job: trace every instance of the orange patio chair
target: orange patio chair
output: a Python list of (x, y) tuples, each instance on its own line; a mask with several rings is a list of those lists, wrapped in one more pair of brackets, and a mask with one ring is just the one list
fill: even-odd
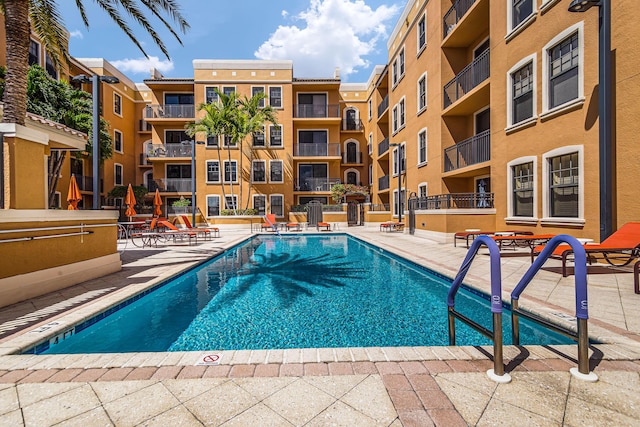
[(266, 214), (264, 218), (265, 218), (265, 222), (262, 224), (261, 228), (262, 230), (277, 231), (276, 218), (275, 214)]
[(188, 230), (200, 233), (206, 238), (211, 239), (211, 235), (213, 234), (217, 237), (219, 237), (219, 228), (215, 227), (193, 227), (190, 221), (186, 215), (180, 215), (185, 225)]

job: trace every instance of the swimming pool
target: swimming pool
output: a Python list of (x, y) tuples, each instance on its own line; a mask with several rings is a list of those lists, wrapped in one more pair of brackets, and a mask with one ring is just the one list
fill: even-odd
[[(119, 307), (75, 327), (72, 336), (38, 345), (32, 352), (49, 354), (66, 353), (310, 348), (343, 347), (448, 345), (446, 297), (451, 281), (444, 277), (350, 236), (335, 235), (256, 236), (172, 280), (140, 298), (123, 303)], [(456, 299), (456, 309), (486, 327), (491, 327), (492, 318), (488, 298), (465, 290)], [(561, 344), (573, 341), (521, 320), (521, 344)], [(490, 341), (464, 324), (457, 323), (457, 345), (489, 345)], [(504, 315), (504, 343), (509, 345), (510, 335), (509, 316)]]

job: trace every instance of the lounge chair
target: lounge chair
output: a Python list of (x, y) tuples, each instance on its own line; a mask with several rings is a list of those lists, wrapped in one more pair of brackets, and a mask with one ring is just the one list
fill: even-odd
[(158, 234), (164, 237), (172, 237), (175, 242), (178, 237), (182, 239), (188, 237), (190, 246), (192, 243), (197, 244), (198, 233), (193, 231), (187, 230), (181, 230), (179, 229), (169, 221), (159, 221), (158, 223), (160, 227), (165, 227), (168, 231), (158, 232)]
[(519, 247), (526, 247), (530, 249), (532, 261), (533, 261), (533, 249), (537, 246), (545, 244), (554, 237), (556, 236), (555, 234), (525, 235), (513, 234), (515, 235), (494, 235), (490, 237), (498, 244), (500, 250), (506, 247), (510, 247), (514, 248)]
[(287, 223), (286, 226), (286, 230), (289, 231), (293, 230), (294, 231), (301, 231), (301, 224), (296, 222), (292, 223)]
[(510, 233), (514, 235), (533, 235), (533, 232), (528, 231), (514, 230), (508, 230), (499, 232), (491, 231), (482, 231), (478, 230), (476, 231), (472, 231), (458, 232), (454, 234), (454, 247), (456, 246), (457, 240), (465, 240), (467, 249), (469, 246), (469, 240), (473, 241), (477, 237), (481, 235), (487, 235), (491, 236), (497, 233)]
[[(624, 225), (599, 244), (587, 244), (584, 246), (589, 264), (601, 259), (614, 266), (625, 266), (640, 257), (640, 222), (629, 222)], [(562, 273), (563, 277), (568, 277), (568, 272), (566, 266), (567, 261), (572, 257), (573, 251), (569, 245), (561, 244), (553, 252), (551, 257), (561, 259), (562, 263)], [(545, 246), (541, 245), (533, 248), (532, 253), (532, 258), (540, 254)]]
[(190, 221), (186, 215), (181, 215), (181, 219), (188, 230), (200, 233), (202, 233), (205, 238), (208, 237), (211, 239), (212, 234), (219, 238), (219, 228), (215, 227), (193, 227)]
[(264, 218), (265, 218), (265, 222), (262, 224), (261, 228), (264, 232), (264, 230), (273, 231), (278, 231), (278, 229), (276, 223), (276, 218), (275, 214), (266, 214)]
[(403, 231), (404, 229), (405, 224), (401, 222), (387, 221), (388, 222), (381, 223), (380, 226), (380, 231), (385, 231), (389, 232), (394, 231)]
[(318, 222), (316, 225), (317, 230), (320, 231), (321, 228), (324, 228), (324, 231), (331, 231), (331, 225), (330, 223), (322, 222)]

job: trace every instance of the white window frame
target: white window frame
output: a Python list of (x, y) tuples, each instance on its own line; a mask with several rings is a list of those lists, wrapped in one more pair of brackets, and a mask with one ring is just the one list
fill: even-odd
[[(252, 147), (257, 148), (266, 148), (267, 146), (267, 136), (265, 130), (265, 125), (261, 125), (262, 129), (261, 131), (254, 132), (252, 142)], [(255, 136), (258, 135), (262, 135), (262, 145), (255, 145)]]
[[(391, 154), (393, 158), (392, 163), (392, 176), (397, 177), (399, 168), (401, 174), (406, 173), (407, 166), (406, 161), (406, 142), (402, 141), (399, 146), (394, 147)], [(397, 150), (400, 150), (400, 164), (398, 164), (398, 157)], [(403, 169), (402, 164), (405, 164)]]
[(229, 85), (225, 86), (221, 86), (221, 92), (224, 94), (228, 95), (230, 94), (226, 94), (225, 89), (233, 88), (233, 92), (236, 92), (237, 94), (237, 87), (234, 85)]
[[(558, 148), (542, 154), (542, 198), (543, 218), (539, 221), (545, 225), (582, 225), (585, 223), (584, 214), (584, 195), (585, 191), (584, 172), (584, 149), (583, 145), (572, 145)], [(578, 152), (579, 182), (578, 185), (579, 190), (578, 197), (578, 218), (569, 218), (551, 217), (549, 212), (550, 208), (549, 204), (550, 191), (549, 172), (549, 159), (563, 155), (569, 154)]]
[(372, 186), (373, 184), (373, 164), (369, 164), (368, 170), (369, 172), (368, 182), (369, 186)]
[[(205, 85), (203, 91), (203, 99), (205, 103), (209, 103), (207, 101), (207, 90), (210, 89), (218, 89), (219, 91), (219, 86), (215, 85)], [(215, 99), (211, 102), (219, 102), (219, 98), (218, 94), (214, 92), (215, 96)]]
[[(542, 111), (539, 118), (547, 118), (571, 108), (578, 104), (584, 103), (585, 100), (584, 95), (584, 22), (581, 21), (569, 27), (557, 35), (546, 44), (542, 51)], [(578, 93), (576, 98), (553, 108), (549, 108), (549, 52), (560, 43), (572, 35), (577, 31), (578, 37)]]
[(264, 210), (264, 214), (266, 214), (267, 210), (267, 196), (264, 194), (253, 194), (252, 197), (252, 208), (256, 210), (258, 215), (262, 215), (261, 214), (259, 210), (256, 206), (256, 199), (260, 198), (264, 199), (264, 205), (263, 203)]
[[(217, 184), (221, 183), (222, 177), (222, 171), (220, 167), (220, 161), (218, 160), (207, 160), (205, 164), (206, 168), (205, 172), (206, 176), (206, 183), (209, 184)], [(209, 164), (217, 164), (218, 166), (218, 180), (209, 180)]]
[(399, 128), (397, 129), (399, 130), (403, 129), (406, 125), (406, 100), (404, 96), (403, 96), (398, 103), (399, 108), (398, 117)]
[(392, 134), (394, 134), (399, 131), (398, 118), (398, 113), (399, 109), (398, 104), (397, 104), (393, 106), (392, 113)]
[[(418, 78), (416, 85), (417, 95), (417, 113), (418, 115), (427, 109), (427, 71)], [(421, 105), (421, 96), (420, 83), (424, 80), (424, 105)]]
[[(425, 127), (418, 131), (417, 136), (417, 161), (418, 159), (417, 166), (423, 166), (428, 163), (428, 135), (427, 128)], [(420, 144), (420, 138), (423, 133), (425, 137), (424, 160), (420, 158), (421, 147)]]
[(373, 133), (370, 133), (368, 139), (368, 151), (369, 155), (372, 155), (373, 153)]
[[(231, 160), (223, 160), (222, 178), (223, 182), (227, 183), (230, 182), (234, 183), (238, 183), (238, 161), (233, 159)], [(233, 180), (226, 180), (226, 174), (227, 164), (231, 164), (231, 165), (235, 164), (235, 179)], [(234, 177), (233, 176), (233, 169), (230, 169), (230, 178)]]
[[(419, 198), (424, 197), (428, 197), (428, 183), (426, 182), (422, 182), (418, 184), (418, 188), (417, 195)], [(424, 195), (421, 194), (421, 190), (424, 189)]]
[(532, 13), (528, 16), (521, 22), (514, 26), (513, 17), (513, 0), (506, 0), (506, 14), (507, 12), (506, 21), (507, 25), (506, 32), (506, 38), (508, 39), (518, 34), (532, 22), (536, 19), (537, 15), (537, 4), (538, 0), (529, 0), (532, 4)]
[[(283, 160), (278, 159), (276, 160), (271, 160), (269, 161), (269, 165), (268, 178), (270, 183), (284, 183), (284, 164)], [(272, 165), (275, 163), (279, 163), (280, 165), (282, 179), (278, 181), (276, 180), (272, 180), (272, 173), (271, 175)]]
[[(537, 106), (537, 54), (535, 53), (522, 59), (515, 64), (507, 71), (506, 78), (507, 98), (506, 102), (507, 108), (507, 124), (506, 131), (517, 129), (537, 121), (538, 117)], [(513, 123), (513, 85), (512, 74), (530, 63), (532, 63), (533, 75), (533, 85), (532, 114), (531, 118), (522, 121), (517, 123)]]
[[(507, 163), (507, 192), (508, 196), (507, 205), (507, 216), (504, 221), (507, 221), (525, 223), (537, 223), (538, 219), (537, 215), (538, 209), (538, 161), (537, 156), (526, 156), (514, 159)], [(527, 163), (533, 163), (533, 217), (519, 217), (514, 216), (513, 201), (513, 167)]]
[[(270, 123), (269, 128), (269, 143), (268, 141), (269, 147), (279, 148), (283, 148), (284, 146), (284, 129), (282, 124), (275, 125)], [(277, 145), (272, 144), (272, 131), (275, 127), (279, 127), (281, 132), (280, 137), (280, 143)]]
[[(205, 144), (206, 149), (217, 149), (219, 144), (220, 144), (220, 135), (208, 135), (205, 143), (206, 145)], [(210, 139), (210, 137), (212, 142), (215, 138), (216, 143), (215, 144), (211, 144), (209, 143)]]
[[(115, 91), (113, 93), (113, 111), (115, 115), (119, 117), (123, 117), (122, 113), (123, 109), (123, 105), (122, 102), (123, 98), (120, 94)], [(120, 111), (118, 112), (115, 108), (119, 105), (120, 107)], [(119, 103), (115, 101), (117, 100), (115, 99), (119, 99)]]
[[(114, 163), (114, 186), (120, 186), (124, 185), (124, 169), (122, 164), (118, 163)], [(120, 170), (120, 176), (121, 182), (118, 182), (117, 177), (118, 179), (118, 167)]]
[(398, 189), (394, 189), (392, 198), (393, 200), (392, 213), (392, 217), (397, 217), (398, 215), (398, 194), (400, 194), (400, 197), (404, 196), (403, 198), (404, 200), (401, 199), (401, 205), (403, 213), (403, 217), (404, 216), (404, 212), (406, 212), (406, 188), (402, 187), (399, 193)]
[(232, 194), (226, 194), (224, 198), (225, 204), (224, 209), (227, 210), (233, 210), (233, 207), (231, 207), (228, 200), (226, 199), (231, 199), (231, 201), (233, 205), (237, 209), (239, 209), (238, 199), (238, 195), (236, 194), (230, 195)]
[[(220, 195), (206, 195), (206, 216), (209, 218), (217, 216), (221, 215), (220, 214), (221, 209), (220, 198), (221, 200)], [(209, 210), (209, 199), (217, 199), (218, 203), (217, 202), (218, 208), (218, 215), (210, 215)]]
[[(120, 153), (124, 153), (124, 142), (123, 138), (124, 138), (123, 132), (119, 131), (121, 130), (114, 129), (113, 134), (114, 132), (113, 139), (113, 148), (114, 152)], [(116, 144), (116, 135), (120, 135), (120, 148), (118, 151)]]
[(357, 183), (361, 182), (360, 171), (354, 168), (349, 168), (344, 171), (343, 178), (343, 182), (345, 183), (349, 182), (347, 181), (347, 177), (348, 173), (353, 172), (357, 173), (356, 174), (356, 183)]
[(368, 101), (368, 120), (370, 121), (372, 118), (372, 114), (373, 110), (372, 101), (370, 98)]
[[(269, 105), (274, 108), (276, 109), (280, 109), (284, 108), (283, 105), (283, 90), (282, 86), (269, 86), (269, 90), (268, 94), (269, 98)], [(272, 102), (271, 97), (271, 88), (279, 88), (280, 90), (280, 100), (279, 105), (276, 105)]]
[(41, 43), (34, 39), (30, 38), (30, 42), (29, 49), (30, 50), (31, 43), (35, 43), (38, 47), (38, 61), (36, 65), (42, 66), (43, 57), (42, 52), (42, 47)]
[[(270, 194), (269, 197), (269, 213), (277, 215), (275, 216), (280, 218), (284, 217), (285, 207), (285, 199), (283, 194)], [(279, 213), (274, 213), (273, 210), (274, 205), (273, 200), (276, 198), (281, 198), (282, 204), (281, 203), (282, 208), (282, 212), (278, 214)]]
[[(261, 93), (265, 94), (265, 98), (262, 99), (259, 104), (259, 108), (264, 108), (265, 106), (266, 97), (265, 86), (251, 86), (251, 97), (255, 96), (258, 93), (254, 93), (254, 89), (262, 89)], [(260, 93), (260, 91), (257, 92)]]
[[(268, 182), (268, 176), (269, 170), (267, 170), (267, 167), (266, 160), (253, 160), (251, 164), (251, 182), (254, 183), (264, 184)], [(260, 181), (256, 181), (254, 173), (255, 173), (254, 165), (260, 163), (262, 163), (264, 168), (264, 180)]]
[[(416, 26), (416, 37), (417, 55), (415, 56), (419, 56), (425, 49), (427, 45), (427, 28), (426, 13), (423, 13), (421, 17), (418, 20)], [(424, 26), (424, 32), (423, 34), (424, 38), (424, 42), (421, 46), (420, 41), (421, 36), (420, 27), (421, 22)]]

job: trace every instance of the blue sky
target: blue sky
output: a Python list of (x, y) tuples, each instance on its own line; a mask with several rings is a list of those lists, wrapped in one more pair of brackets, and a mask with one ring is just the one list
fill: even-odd
[(189, 32), (182, 36), (183, 47), (158, 23), (154, 27), (160, 34), (168, 49), (172, 61), (166, 59), (144, 31), (134, 24), (129, 24), (151, 58), (151, 63), (124, 34), (92, 1), (84, 1), (89, 22), (89, 30), (84, 26), (73, 1), (65, 0), (58, 3), (64, 23), (71, 34), (70, 51), (72, 56), (80, 58), (102, 57), (115, 65), (136, 83), (149, 77), (149, 70), (153, 65), (167, 77), (193, 77), (192, 59), (293, 59), (294, 77), (333, 77), (334, 68), (340, 67), (342, 82), (366, 82), (374, 65), (387, 63), (387, 40), (406, 2), (402, 0), (391, 1), (375, 0), (235, 0), (230, 1), (210, 0), (181, 0), (182, 13), (191, 26)]

